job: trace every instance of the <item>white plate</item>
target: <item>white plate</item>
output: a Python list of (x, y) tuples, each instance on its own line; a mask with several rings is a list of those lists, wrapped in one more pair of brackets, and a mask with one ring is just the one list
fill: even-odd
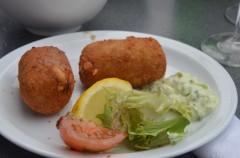
[[(66, 157), (70, 158), (79, 157), (107, 157), (118, 158), (122, 157), (141, 158), (151, 157), (152, 158), (177, 156), (192, 150), (208, 142), (218, 135), (227, 125), (234, 114), (237, 106), (237, 94), (235, 85), (228, 73), (214, 60), (205, 54), (198, 50), (182, 43), (176, 41), (153, 35), (132, 32), (112, 31), (93, 31), (91, 32), (83, 32), (57, 36), (34, 42), (19, 48), (5, 56), (0, 61), (0, 85), (1, 89), (0, 94), (0, 131), (2, 135), (12, 142), (28, 150), (41, 155), (49, 157)], [(59, 133), (55, 125), (60, 115), (64, 115), (71, 109), (75, 102), (82, 92), (81, 85), (78, 74), (78, 63), (80, 54), (85, 45), (95, 40), (112, 39), (121, 39), (127, 36), (148, 37), (153, 37), (161, 43), (166, 53), (168, 65), (167, 70), (167, 76), (177, 71), (181, 71), (188, 72), (198, 77), (203, 81), (209, 84), (212, 88), (216, 90), (221, 98), (221, 102), (218, 108), (211, 114), (200, 122), (192, 124), (188, 127), (188, 134), (186, 138), (175, 145), (171, 145), (146, 151), (134, 151), (129, 149), (125, 146), (121, 145), (111, 150), (97, 154), (89, 154), (72, 151), (67, 148), (60, 138)], [(74, 72), (76, 82), (74, 92), (70, 101), (66, 106), (59, 114), (51, 116), (40, 116), (30, 110), (22, 101), (19, 95), (19, 89), (17, 77), (18, 73), (18, 62), (23, 53), (35, 46), (45, 46), (50, 45), (56, 46), (66, 52)]]

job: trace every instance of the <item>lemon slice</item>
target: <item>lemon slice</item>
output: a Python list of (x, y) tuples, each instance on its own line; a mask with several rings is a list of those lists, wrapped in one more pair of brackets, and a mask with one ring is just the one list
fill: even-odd
[(109, 94), (108, 91), (113, 92), (126, 92), (132, 90), (132, 87), (130, 83), (126, 81), (116, 78), (107, 78), (97, 82), (84, 92), (79, 98), (75, 104), (72, 110), (72, 113), (78, 116), (94, 122), (97, 124), (101, 124), (101, 121), (97, 118), (96, 117), (97, 114), (102, 114), (104, 111), (104, 107), (105, 105), (108, 101), (107, 95)]

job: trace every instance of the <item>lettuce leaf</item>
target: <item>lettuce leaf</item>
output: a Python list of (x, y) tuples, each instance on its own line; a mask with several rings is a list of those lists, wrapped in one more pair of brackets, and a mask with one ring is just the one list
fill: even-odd
[[(174, 112), (170, 109), (172, 108), (170, 102), (167, 97), (162, 93), (157, 93), (145, 92), (134, 90), (131, 92), (123, 94), (115, 93), (109, 93), (108, 100), (110, 101), (105, 105), (104, 112), (105, 113), (95, 116), (102, 121), (102, 126), (116, 130), (120, 130), (124, 132), (128, 133), (128, 138), (133, 147), (137, 149), (148, 149), (169, 144), (174, 144), (180, 140), (184, 137), (186, 133), (184, 130), (186, 126), (190, 123), (184, 116), (180, 115), (177, 111)], [(169, 113), (174, 113), (169, 117), (165, 117)]]
[(104, 108), (104, 112), (103, 114), (99, 114), (95, 117), (98, 118), (101, 120), (102, 124), (103, 127), (107, 128), (111, 128), (112, 124), (112, 108), (109, 106), (105, 105)]
[(140, 90), (133, 90), (131, 94), (127, 97), (123, 105), (126, 108), (149, 108), (154, 109), (157, 113), (161, 114), (169, 111), (170, 107), (170, 101), (167, 96), (163, 93), (159, 92), (155, 93), (139, 91)]
[(187, 119), (181, 116), (180, 116), (173, 119), (161, 121), (145, 121), (141, 123), (140, 122), (135, 130), (131, 130), (131, 128), (128, 132), (129, 136), (129, 139), (133, 147), (139, 149), (148, 149), (157, 147), (169, 144), (174, 144), (176, 143), (183, 138), (184, 138), (185, 134), (186, 134), (184, 130), (186, 126), (190, 123)]

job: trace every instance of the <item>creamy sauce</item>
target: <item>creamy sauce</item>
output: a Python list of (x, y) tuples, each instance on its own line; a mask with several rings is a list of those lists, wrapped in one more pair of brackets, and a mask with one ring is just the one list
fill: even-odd
[(187, 73), (186, 73), (179, 72), (174, 75), (167, 78), (164, 78), (160, 80), (158, 80), (151, 84), (143, 88), (146, 90), (152, 92), (159, 92), (159, 91), (167, 95), (171, 101), (171, 105), (178, 106), (176, 105), (181, 105), (186, 104), (184, 105), (190, 106), (189, 107), (193, 113), (191, 119), (194, 120), (199, 120), (210, 113), (211, 112), (218, 106), (219, 102), (219, 98), (217, 94), (206, 84), (200, 81), (198, 78), (194, 77)]

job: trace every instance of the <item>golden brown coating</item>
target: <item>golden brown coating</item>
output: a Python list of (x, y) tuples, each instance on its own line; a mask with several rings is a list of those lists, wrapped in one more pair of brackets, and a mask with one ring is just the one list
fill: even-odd
[(126, 39), (120, 40), (109, 40), (99, 41), (92, 43), (88, 45), (84, 48), (80, 57), (79, 66), (79, 72), (80, 78), (83, 84), (88, 87), (95, 83), (95, 82), (104, 78), (115, 77), (128, 81), (132, 84), (133, 87), (141, 87), (155, 80), (163, 77), (165, 73), (166, 69), (166, 58), (162, 48), (158, 41), (152, 38), (137, 38), (131, 36)]
[(55, 47), (49, 46), (43, 47), (34, 47), (30, 50), (25, 53), (21, 58), (19, 62), (18, 78), (20, 87), (20, 92), (21, 96), (24, 101), (30, 108), (38, 113), (47, 115), (54, 114), (61, 110), (69, 101), (73, 91), (75, 81), (71, 67), (69, 62), (64, 52)]

